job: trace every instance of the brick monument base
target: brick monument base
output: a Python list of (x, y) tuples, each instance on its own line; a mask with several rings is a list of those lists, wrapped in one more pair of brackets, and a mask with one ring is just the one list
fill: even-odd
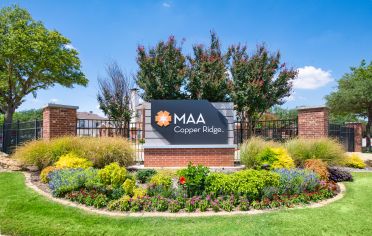
[(235, 148), (231, 147), (225, 148), (172, 148), (170, 147), (166, 148), (144, 148), (144, 167), (182, 167), (187, 166), (190, 161), (195, 165), (200, 164), (210, 167), (229, 167), (234, 166), (234, 156)]

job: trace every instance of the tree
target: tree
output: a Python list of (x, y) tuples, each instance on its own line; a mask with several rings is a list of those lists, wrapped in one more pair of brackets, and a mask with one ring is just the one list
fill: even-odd
[(64, 37), (57, 31), (46, 29), (40, 21), (34, 21), (28, 11), (17, 6), (7, 7), (0, 10), (0, 112), (5, 113), (5, 122), (11, 123), (13, 114), (18, 107), (23, 103), (25, 95), (32, 94), (36, 97), (36, 92), (40, 89), (46, 89), (56, 84), (71, 88), (75, 84), (86, 86), (88, 81), (80, 69), (80, 61), (78, 57), (78, 52), (70, 47), (70, 40)]
[(230, 98), (231, 81), (228, 74), (228, 62), (229, 58), (228, 54), (224, 54), (221, 52), (221, 48), (219, 40), (215, 32), (211, 32), (211, 44), (207, 49), (201, 44), (193, 46), (193, 57), (188, 57), (189, 64), (188, 73), (188, 79), (187, 90), (190, 94), (191, 99), (205, 99), (214, 102), (228, 101)]
[(246, 126), (247, 136), (250, 137), (252, 133), (256, 123), (268, 109), (275, 105), (279, 105), (284, 103), (283, 99), (290, 95), (292, 87), (292, 80), (296, 78), (297, 74), (296, 70), (286, 68), (285, 63), (281, 63), (280, 52), (270, 54), (264, 45), (258, 45), (255, 53), (250, 57), (245, 46), (237, 45), (230, 48), (232, 55), (231, 72), (233, 80), (233, 90), (232, 97), (240, 118)]
[[(13, 115), (13, 120), (24, 122), (36, 120), (42, 120), (43, 116), (42, 113), (42, 109), (28, 109), (30, 110), (16, 111)], [(2, 113), (0, 116), (0, 121), (3, 120), (4, 120), (4, 116)]]
[(289, 109), (283, 108), (280, 106), (273, 106), (270, 110), (271, 113), (278, 119), (286, 120), (293, 119), (297, 118), (298, 114), (298, 113), (297, 109)]
[(186, 98), (186, 94), (183, 90), (185, 85), (186, 67), (186, 61), (185, 57), (182, 53), (182, 47), (177, 45), (177, 43), (174, 37), (170, 36), (167, 42), (160, 41), (156, 46), (146, 51), (142, 45), (138, 46), (137, 53), (137, 61), (139, 68), (136, 82), (143, 91), (142, 95), (145, 100), (158, 99), (182, 99)]
[(107, 77), (98, 79), (99, 88), (99, 92), (97, 96), (97, 99), (99, 103), (99, 108), (111, 119), (115, 126), (116, 130), (116, 134), (124, 135), (129, 129), (129, 124), (133, 111), (130, 105), (130, 95), (131, 91), (132, 81), (127, 75), (126, 76), (116, 62), (108, 65), (106, 69)]
[(332, 113), (343, 115), (346, 115), (351, 113), (361, 117), (367, 118), (366, 132), (367, 136), (367, 147), (370, 148), (371, 146), (370, 137), (371, 139), (372, 113), (372, 61), (367, 65), (366, 61), (363, 59), (359, 67), (351, 67), (351, 72), (344, 74), (342, 78), (338, 82), (338, 86), (337, 91), (331, 93), (330, 95), (326, 96), (327, 104), (329, 106)]

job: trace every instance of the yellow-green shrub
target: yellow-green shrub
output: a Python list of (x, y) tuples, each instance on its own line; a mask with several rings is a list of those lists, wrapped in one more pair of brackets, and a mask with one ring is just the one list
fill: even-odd
[(280, 144), (272, 141), (266, 141), (261, 138), (257, 137), (253, 137), (243, 143), (240, 149), (240, 155), (241, 163), (245, 165), (248, 168), (253, 168), (259, 166), (260, 166), (259, 154), (264, 150), (267, 148), (278, 147), (280, 147)]
[(342, 164), (348, 167), (363, 169), (367, 166), (366, 165), (362, 159), (361, 159), (359, 155), (354, 153), (349, 156), (347, 156), (343, 159)]
[(48, 174), (53, 171), (56, 170), (60, 169), (54, 166), (49, 166), (45, 168), (41, 171), (40, 176), (40, 180), (44, 183), (48, 183), (49, 181)]
[(59, 168), (88, 168), (93, 166), (93, 163), (90, 161), (84, 158), (79, 157), (77, 154), (73, 153), (67, 153), (69, 154), (62, 155), (59, 159), (55, 164), (56, 167)]
[(92, 137), (83, 137), (67, 136), (49, 140), (37, 140), (29, 142), (18, 148), (12, 157), (18, 160), (25, 165), (36, 165), (40, 170), (55, 163), (59, 158), (61, 156), (72, 152), (83, 158), (87, 159), (93, 162), (94, 167), (101, 168), (113, 162), (117, 162), (122, 166), (127, 166), (133, 164), (134, 152), (131, 143), (124, 138), (120, 137), (102, 137), (98, 138)]
[(125, 192), (125, 194), (132, 196), (133, 195), (133, 191), (135, 187), (135, 181), (131, 179), (127, 178), (129, 179), (126, 179), (122, 186), (122, 187)]
[(284, 168), (288, 169), (296, 167), (295, 166), (293, 159), (291, 158), (285, 148), (281, 147), (277, 148), (271, 148), (274, 153), (276, 154), (277, 158), (278, 159), (271, 164), (272, 169), (280, 168)]
[(157, 174), (153, 175), (151, 179), (150, 180), (150, 184), (155, 184), (153, 185), (161, 186), (168, 189), (169, 188), (171, 187), (172, 183), (172, 179), (174, 175), (174, 173), (169, 171), (159, 171)]
[(146, 196), (146, 189), (145, 189), (141, 187), (137, 187), (139, 188), (135, 188), (133, 191), (133, 199), (141, 198), (145, 196)]
[(307, 169), (311, 170), (318, 174), (320, 178), (324, 180), (328, 180), (329, 176), (328, 168), (327, 167), (327, 163), (319, 159), (308, 159), (310, 160), (306, 160), (304, 164), (304, 168)]
[(337, 141), (333, 139), (328, 138), (310, 139), (304, 139), (296, 138), (298, 139), (293, 139), (286, 142), (285, 146), (290, 155), (294, 160), (297, 165), (302, 166), (306, 160), (311, 159), (320, 159), (326, 162), (331, 165), (339, 164), (345, 155), (345, 151), (343, 146)]
[(118, 163), (114, 162), (106, 166), (102, 169), (98, 171), (98, 175), (102, 183), (113, 186), (114, 188), (118, 187), (123, 184), (125, 180), (127, 175), (127, 171), (124, 167), (120, 167)]
[(291, 157), (290, 157), (285, 149), (281, 147), (275, 148), (266, 147), (268, 148), (264, 149), (261, 153), (259, 153), (257, 158), (258, 160), (258, 164), (254, 167), (259, 168), (265, 165), (266, 165), (271, 169), (281, 168), (285, 168), (287, 169), (292, 168), (295, 166), (293, 161)]

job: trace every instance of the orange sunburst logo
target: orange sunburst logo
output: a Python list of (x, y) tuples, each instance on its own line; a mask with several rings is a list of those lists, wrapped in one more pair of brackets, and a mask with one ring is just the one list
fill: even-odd
[(155, 120), (158, 126), (162, 127), (163, 126), (165, 127), (169, 125), (172, 120), (172, 117), (168, 111), (159, 111), (155, 117)]

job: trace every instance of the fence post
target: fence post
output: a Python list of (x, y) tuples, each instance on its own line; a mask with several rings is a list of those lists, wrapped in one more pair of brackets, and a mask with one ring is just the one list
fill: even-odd
[(77, 112), (78, 106), (73, 106), (57, 104), (47, 104), (43, 109), (43, 138), (48, 140), (57, 137), (72, 135), (75, 136), (77, 127)]
[(36, 141), (38, 138), (38, 122), (36, 118), (34, 122), (34, 128), (35, 126), (34, 130), (34, 134), (35, 138)]
[(362, 152), (362, 138), (363, 140), (362, 133), (362, 123), (358, 122), (347, 122), (346, 125), (347, 127), (355, 129), (354, 130), (354, 152)]
[(329, 120), (328, 115), (329, 111), (327, 107), (320, 106), (318, 107), (304, 107), (298, 108), (298, 136), (301, 138), (313, 138), (328, 137), (328, 130)]
[(2, 136), (2, 151), (5, 152), (6, 152), (6, 143), (5, 139), (6, 141), (6, 137), (5, 126), (6, 128), (5, 121), (5, 117), (3, 121)]
[(18, 147), (19, 141), (19, 136), (20, 124), (19, 120), (17, 120), (16, 133), (16, 147)]

